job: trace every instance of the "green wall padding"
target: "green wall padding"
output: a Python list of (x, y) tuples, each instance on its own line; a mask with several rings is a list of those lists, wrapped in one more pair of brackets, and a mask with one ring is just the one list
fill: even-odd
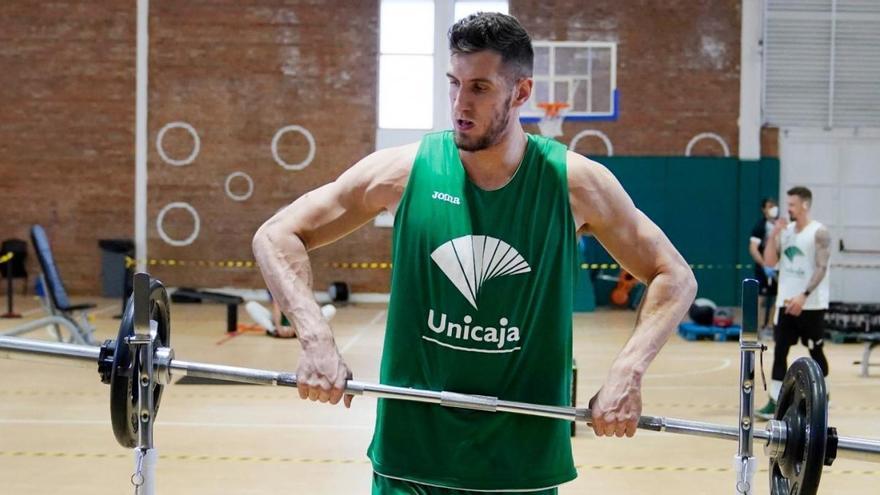
[[(779, 160), (774, 158), (743, 162), (733, 158), (680, 157), (597, 157), (598, 161), (610, 169), (633, 199), (636, 205), (662, 229), (693, 268), (699, 285), (699, 297), (707, 297), (721, 305), (730, 306), (739, 304), (741, 281), (752, 274), (751, 259), (748, 253), (749, 232), (760, 217), (760, 200), (766, 196), (776, 197), (779, 189)], [(586, 251), (586, 263), (612, 263), (612, 259), (595, 239), (589, 239)]]

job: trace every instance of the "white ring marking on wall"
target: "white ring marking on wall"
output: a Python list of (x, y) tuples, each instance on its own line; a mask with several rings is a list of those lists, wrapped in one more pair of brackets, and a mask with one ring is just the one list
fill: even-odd
[(592, 129), (588, 129), (580, 132), (575, 135), (570, 142), (569, 147), (570, 150), (574, 150), (579, 141), (584, 137), (591, 136), (596, 136), (602, 140), (607, 150), (607, 156), (613, 156), (613, 146), (609, 138), (601, 131)]
[[(157, 150), (162, 159), (168, 164), (176, 166), (184, 166), (192, 163), (200, 152), (200, 139), (195, 129), (189, 124), (185, 122), (172, 122), (161, 128), (157, 136), (156, 143)], [(166, 131), (175, 128), (181, 128), (186, 130), (193, 137), (194, 145), (192, 152), (188, 157), (182, 160), (173, 159), (166, 154), (162, 144)]]
[[(315, 156), (316, 146), (315, 140), (312, 134), (304, 127), (297, 125), (288, 125), (278, 130), (272, 139), (271, 148), (272, 155), (276, 162), (282, 167), (288, 170), (301, 170), (309, 166)], [(287, 132), (299, 132), (305, 137), (309, 145), (309, 150), (307, 156), (302, 162), (296, 163), (287, 163), (278, 155), (278, 143), (282, 135)]]
[[(228, 175), (225, 181), (225, 185), (224, 186), (226, 194), (229, 198), (235, 201), (244, 201), (250, 198), (253, 193), (254, 185), (252, 178), (247, 174), (241, 171), (237, 171)], [(248, 185), (247, 193), (242, 194), (235, 194), (231, 191), (230, 186), (232, 179), (240, 177), (245, 179)]]
[[(156, 225), (157, 230), (161, 238), (170, 245), (179, 247), (190, 245), (198, 237), (200, 230), (200, 218), (196, 210), (190, 204), (183, 202), (172, 202), (163, 207), (157, 216)], [(177, 240), (170, 238), (164, 230), (163, 225), (165, 215), (172, 209), (185, 209), (192, 215), (194, 222), (194, 228), (192, 234), (188, 237), (182, 240)]]
[(721, 145), (725, 157), (730, 157), (730, 151), (727, 143), (720, 135), (710, 132), (705, 132), (695, 135), (689, 142), (686, 147), (685, 156), (691, 156), (693, 146), (699, 141), (703, 139), (713, 139)]

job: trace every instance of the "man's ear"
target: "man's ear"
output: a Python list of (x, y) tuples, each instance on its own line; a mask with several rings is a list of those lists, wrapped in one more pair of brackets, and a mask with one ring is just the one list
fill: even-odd
[(529, 77), (527, 78), (520, 78), (515, 82), (514, 95), (512, 103), (513, 107), (519, 107), (525, 104), (526, 101), (530, 98), (533, 88), (533, 79)]

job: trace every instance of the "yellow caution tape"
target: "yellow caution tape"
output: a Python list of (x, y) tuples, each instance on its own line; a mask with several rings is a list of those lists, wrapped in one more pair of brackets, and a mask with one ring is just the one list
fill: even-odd
[[(703, 271), (708, 270), (737, 270), (752, 269), (754, 265), (748, 264), (729, 264), (700, 263), (696, 264), (689, 264), (689, 267), (693, 270), (699, 270)], [(620, 265), (613, 263), (581, 263), (580, 268), (586, 270), (609, 269), (614, 270), (622, 267)]]
[(330, 268), (343, 269), (366, 269), (377, 270), (375, 269), (384, 270), (391, 269), (393, 265), (392, 263), (385, 261), (380, 262), (378, 261), (372, 261), (368, 262), (335, 262), (327, 263), (323, 266)]
[(181, 267), (191, 267), (195, 266), (202, 267), (210, 267), (248, 269), (256, 267), (257, 263), (252, 260), (223, 260), (219, 261), (213, 260), (188, 260), (166, 259), (150, 259), (138, 260), (134, 258), (126, 256), (125, 261), (126, 268), (133, 268), (140, 262), (147, 265), (152, 266)]
[[(140, 261), (149, 266), (180, 267), (212, 267), (242, 269), (251, 269), (259, 266), (254, 260), (188, 260), (166, 259), (146, 259)], [(387, 261), (358, 261), (354, 262), (331, 262), (323, 265), (328, 268), (345, 269), (358, 269), (383, 270), (392, 269), (392, 263)], [(696, 271), (713, 270), (752, 270), (755, 265), (742, 263), (728, 264), (702, 263), (693, 263), (689, 265), (691, 269)], [(580, 268), (584, 270), (616, 270), (622, 267), (616, 263), (581, 263)], [(880, 269), (880, 264), (858, 264), (836, 263), (831, 265), (832, 268), (867, 269)], [(125, 256), (126, 268), (134, 268), (139, 261), (131, 257)], [(12, 258), (13, 253), (8, 253), (0, 257), (0, 264)]]

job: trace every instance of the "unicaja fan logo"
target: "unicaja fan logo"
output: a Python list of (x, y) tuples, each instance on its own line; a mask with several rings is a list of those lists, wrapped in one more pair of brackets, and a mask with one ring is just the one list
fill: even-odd
[[(500, 277), (527, 273), (531, 271), (530, 266), (514, 248), (502, 240), (486, 236), (467, 235), (448, 241), (433, 251), (431, 258), (474, 309), (478, 309), (477, 301), (481, 288), (486, 281)], [(520, 328), (511, 324), (510, 319), (503, 316), (488, 324), (477, 323), (471, 315), (464, 315), (462, 322), (457, 322), (444, 312), (429, 309), (427, 319), (428, 335), (422, 335), (423, 339), (439, 345), (461, 351), (487, 353), (508, 353), (520, 350)]]
[(502, 240), (486, 236), (467, 235), (448, 241), (433, 251), (431, 257), (438, 266), (471, 305), (477, 310), (477, 296), (484, 282), (494, 278), (531, 272), (530, 266), (514, 248)]

